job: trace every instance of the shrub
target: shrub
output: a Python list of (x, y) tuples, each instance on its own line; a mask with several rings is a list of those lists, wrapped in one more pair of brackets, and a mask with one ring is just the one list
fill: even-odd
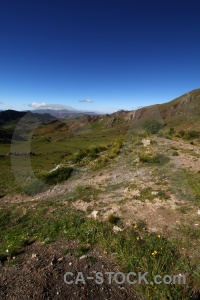
[(188, 139), (198, 139), (200, 136), (200, 132), (193, 130), (191, 130), (187, 132), (186, 137)]
[(143, 127), (146, 131), (148, 134), (155, 134), (165, 126), (156, 120), (147, 120), (149, 121), (145, 121), (143, 124)]
[(76, 153), (75, 153), (73, 157), (72, 156), (71, 160), (73, 163), (77, 163), (81, 161), (86, 155), (87, 157), (87, 150), (85, 149), (81, 149)]
[(79, 257), (85, 254), (90, 250), (91, 246), (90, 244), (80, 244), (78, 247), (77, 252), (76, 250), (76, 255)]
[(178, 150), (177, 146), (173, 145), (171, 147), (172, 150)]
[(7, 260), (7, 255), (2, 253), (0, 253), (0, 262), (2, 263)]
[(136, 199), (144, 201), (142, 200), (152, 200), (156, 197), (152, 194), (152, 189), (151, 187), (147, 187), (145, 188), (140, 191), (140, 195), (135, 197), (137, 198)]
[(119, 138), (113, 141), (111, 147), (111, 148), (108, 154), (109, 158), (111, 158), (111, 159), (116, 157), (120, 152), (120, 150), (123, 144), (123, 137), (119, 137)]
[(115, 214), (110, 214), (108, 217), (108, 222), (112, 224), (116, 224), (119, 220), (120, 218), (114, 215)]
[(83, 159), (88, 158), (86, 159), (92, 160), (97, 158), (99, 153), (106, 150), (108, 147), (109, 146), (101, 145), (99, 146), (94, 146), (90, 148), (82, 149), (81, 149), (76, 153), (75, 153), (71, 159), (72, 162), (75, 163), (80, 163)]
[(163, 164), (168, 162), (169, 161), (169, 157), (165, 156), (167, 155), (156, 153), (158, 154), (155, 154), (143, 153), (139, 155), (139, 158), (140, 162), (147, 163), (156, 163)]
[(44, 182), (51, 185), (59, 183), (66, 180), (70, 177), (72, 172), (73, 172), (73, 168), (71, 167), (60, 167), (62, 168), (58, 168), (58, 169), (48, 173), (42, 174), (42, 176), (41, 176)]
[(177, 151), (173, 151), (172, 154), (172, 156), (179, 156), (178, 152)]
[(179, 136), (183, 138), (184, 137), (186, 132), (183, 130), (181, 130), (178, 132)]
[(170, 128), (169, 131), (169, 135), (171, 136), (175, 134), (175, 129), (174, 128)]
[(105, 156), (100, 156), (95, 162), (92, 166), (92, 170), (97, 170), (102, 168), (105, 167), (110, 160), (108, 155), (103, 155)]

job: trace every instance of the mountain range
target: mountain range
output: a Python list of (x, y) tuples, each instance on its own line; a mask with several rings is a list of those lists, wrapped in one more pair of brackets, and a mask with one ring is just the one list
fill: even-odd
[(141, 125), (146, 120), (156, 119), (166, 126), (177, 127), (187, 129), (200, 129), (200, 89), (196, 89), (185, 94), (169, 102), (161, 104), (157, 104), (139, 108), (140, 109), (129, 111), (121, 110), (111, 114), (98, 115), (94, 112), (77, 112), (66, 110), (56, 110), (44, 109), (25, 112), (20, 112), (12, 110), (0, 111), (0, 126), (11, 121), (17, 121), (24, 117), (28, 120), (36, 120), (43, 123), (54, 122), (59, 119), (75, 119), (80, 120), (86, 118), (89, 123), (101, 123), (105, 127), (112, 127), (119, 124), (132, 126), (136, 127)]

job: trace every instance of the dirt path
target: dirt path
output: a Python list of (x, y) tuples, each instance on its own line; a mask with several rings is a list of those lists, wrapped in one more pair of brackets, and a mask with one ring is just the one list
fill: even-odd
[[(72, 206), (87, 212), (88, 210), (92, 211), (96, 211), (95, 215), (99, 219), (105, 220), (109, 214), (113, 213), (119, 216), (123, 221), (124, 227), (133, 224), (138, 220), (141, 219), (147, 223), (149, 230), (162, 232), (168, 228), (176, 226), (187, 220), (187, 216), (181, 215), (178, 210), (180, 201), (177, 199), (176, 192), (171, 189), (171, 174), (179, 170), (186, 169), (196, 171), (200, 170), (200, 158), (199, 160), (200, 147), (192, 145), (183, 141), (170, 140), (156, 137), (154, 148), (161, 153), (167, 154), (170, 158), (170, 166), (142, 165), (137, 162), (138, 157), (136, 148), (131, 153), (132, 145), (129, 141), (125, 141), (121, 154), (109, 165), (101, 170), (93, 171), (87, 170), (87, 168), (83, 168), (66, 182), (49, 188), (46, 192), (40, 194), (33, 197), (18, 195), (4, 197), (1, 201), (5, 203), (13, 203), (45, 201), (47, 199), (60, 199), (67, 202), (68, 197), (75, 191), (77, 185), (86, 185), (99, 190), (98, 198), (94, 200), (90, 199), (88, 202), (83, 201), (82, 197), (76, 198), (72, 201)], [(191, 222), (196, 212), (194, 207), (194, 211), (190, 215)], [(178, 156), (172, 156), (173, 150), (177, 152)], [(164, 199), (160, 198), (158, 193), (165, 195)], [(140, 149), (145, 149), (141, 145)], [(144, 193), (146, 188), (146, 195)], [(144, 194), (141, 198), (142, 192)], [(88, 216), (91, 216), (89, 212)]]
[[(182, 224), (190, 224), (190, 226), (200, 226), (200, 222), (196, 221), (197, 214), (196, 208), (190, 203), (190, 214), (181, 214), (179, 208), (186, 202), (178, 200), (175, 190), (171, 189), (171, 174), (186, 169), (196, 172), (200, 170), (200, 147), (191, 145), (185, 142), (160, 138), (155, 138), (153, 149), (170, 157), (169, 164), (162, 166), (141, 164), (138, 160), (138, 152), (147, 149), (142, 146), (134, 149), (130, 142), (126, 141), (120, 155), (110, 164), (101, 170), (93, 171), (83, 168), (66, 182), (49, 188), (46, 192), (30, 197), (23, 195), (9, 195), (0, 199), (2, 207), (7, 205), (28, 202), (32, 205), (37, 202), (52, 199), (58, 200), (70, 205), (75, 208), (85, 211), (88, 216), (103, 220), (107, 219), (110, 214), (114, 214), (120, 217), (122, 226), (130, 226), (142, 219), (147, 225), (148, 230), (171, 235), (170, 231)], [(97, 285), (94, 281), (88, 280), (86, 285), (68, 285), (64, 282), (63, 275), (68, 271), (76, 274), (79, 270), (87, 276), (91, 276), (93, 270), (104, 272), (118, 270), (110, 259), (95, 250), (90, 255), (91, 257), (78, 258), (72, 255), (64, 255), (63, 251), (67, 248), (76, 248), (76, 242), (61, 241), (45, 247), (38, 243), (28, 246), (21, 255), (22, 263), (5, 268), (1, 266), (0, 283), (0, 299), (16, 300), (21, 299), (32, 299), (36, 300), (47, 299), (88, 299), (139, 299), (133, 289), (128, 284), (122, 285), (110, 284), (105, 280), (104, 285)], [(97, 197), (85, 201), (81, 194), (69, 200), (75, 193), (77, 185), (88, 186), (99, 191)], [(177, 157), (172, 155), (173, 151), (178, 151)]]

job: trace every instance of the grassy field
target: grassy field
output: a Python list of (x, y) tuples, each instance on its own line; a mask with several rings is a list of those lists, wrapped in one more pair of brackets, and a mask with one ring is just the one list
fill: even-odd
[[(154, 276), (158, 274), (162, 276), (167, 275), (180, 274), (187, 274), (187, 285), (182, 285), (178, 286), (174, 284), (169, 285), (163, 284), (158, 285), (152, 284), (146, 285), (144, 284), (136, 286), (139, 292), (148, 299), (190, 299), (194, 291), (198, 286), (194, 274), (199, 271), (197, 267), (190, 265), (188, 259), (181, 257), (178, 247), (175, 240), (168, 240), (163, 235), (148, 231), (148, 229), (145, 224), (140, 222), (131, 228), (125, 230), (121, 233), (113, 234), (111, 218), (106, 222), (100, 222), (86, 217), (83, 212), (69, 208), (67, 201), (49, 201), (42, 203), (33, 203), (31, 209), (28, 205), (12, 206), (8, 209), (1, 210), (0, 215), (0, 238), (1, 242), (0, 251), (0, 257), (1, 261), (5, 261), (10, 256), (10, 265), (20, 263), (20, 251), (32, 243), (37, 242), (44, 245), (63, 238), (69, 240), (79, 240), (78, 247), (73, 255), (78, 256), (88, 253), (94, 248), (105, 250), (110, 254), (115, 253), (115, 258), (124, 273), (134, 271), (143, 273), (148, 272), (148, 281), (153, 282)], [(64, 249), (64, 253), (67, 253), (67, 249)], [(43, 222), (39, 222), (42, 218)]]
[[(82, 125), (78, 124), (74, 128), (69, 128), (69, 124), (74, 124), (74, 120), (66, 120), (66, 122), (57, 122), (49, 125), (31, 124), (25, 125), (21, 124), (14, 130), (26, 140), (20, 141), (12, 140), (12, 143), (7, 142), (7, 143), (1, 141), (0, 153), (1, 167), (1, 171), (0, 194), (4, 194), (18, 192), (23, 192), (23, 190), (19, 184), (15, 180), (15, 172), (17, 177), (19, 173), (24, 174), (24, 177), (27, 178), (27, 166), (31, 165), (32, 172), (37, 175), (44, 171), (49, 171), (59, 164), (68, 163), (74, 155), (74, 154), (83, 149), (88, 149), (102, 145), (109, 145), (113, 140), (119, 136), (119, 127), (109, 128), (102, 128), (101, 124), (96, 124), (92, 125), (84, 121)], [(17, 152), (21, 153), (30, 151), (35, 153), (35, 155), (30, 157), (20, 156), (6, 156), (10, 152)], [(3, 129), (7, 130), (9, 126), (12, 132), (15, 125), (15, 124), (4, 125)], [(122, 134), (126, 132), (126, 128), (120, 128), (122, 129)], [(13, 167), (15, 171), (13, 173)]]
[[(143, 131), (139, 132), (128, 130), (127, 126), (121, 123), (113, 127), (107, 127), (100, 123), (90, 124), (83, 119), (78, 125), (77, 120), (67, 120), (39, 126), (26, 125), (25, 130), (20, 126), (16, 131), (23, 137), (24, 141), (14, 140), (11, 144), (1, 142), (0, 155), (1, 166), (0, 195), (0, 261), (8, 268), (21, 263), (22, 251), (26, 251), (26, 247), (37, 242), (41, 247), (63, 239), (76, 241), (79, 245), (72, 255), (79, 257), (96, 249), (114, 258), (121, 271), (126, 272), (148, 272), (150, 283), (157, 274), (162, 276), (167, 275), (186, 274), (187, 285), (145, 284), (134, 286), (143, 298), (155, 300), (164, 299), (198, 299), (200, 292), (200, 269), (199, 265), (200, 241), (199, 217), (197, 213), (200, 203), (200, 173), (198, 168), (199, 152), (200, 147), (198, 138), (192, 145), (190, 139), (179, 136), (175, 132), (169, 136), (169, 131), (156, 135), (152, 135)], [(151, 138), (151, 144), (147, 147), (143, 147), (143, 139)], [(22, 201), (15, 204), (12, 198), (18, 194)], [(91, 211), (98, 211), (98, 219), (91, 218)], [(20, 152), (20, 155), (6, 155), (10, 152)], [(43, 197), (38, 200), (39, 191), (44, 193)], [(31, 151), (32, 155), (22, 155), (22, 153)], [(121, 229), (114, 233), (114, 225)], [(58, 188), (62, 192), (57, 194), (54, 188)], [(49, 188), (52, 194), (44, 194)], [(64, 249), (63, 256), (67, 253), (69, 249)]]

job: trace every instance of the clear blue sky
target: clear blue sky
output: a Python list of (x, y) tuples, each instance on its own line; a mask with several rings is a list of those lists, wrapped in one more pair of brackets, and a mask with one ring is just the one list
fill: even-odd
[(0, 110), (10, 108), (21, 110), (31, 109), (40, 105), (49, 107), (53, 104), (66, 105), (82, 110), (108, 112), (124, 109), (130, 110), (145, 105), (165, 102), (189, 91), (200, 87), (200, 0), (181, 1), (169, 0), (111, 1), (97, 0), (93, 1), (73, 0), (9, 0), (0, 2)]

